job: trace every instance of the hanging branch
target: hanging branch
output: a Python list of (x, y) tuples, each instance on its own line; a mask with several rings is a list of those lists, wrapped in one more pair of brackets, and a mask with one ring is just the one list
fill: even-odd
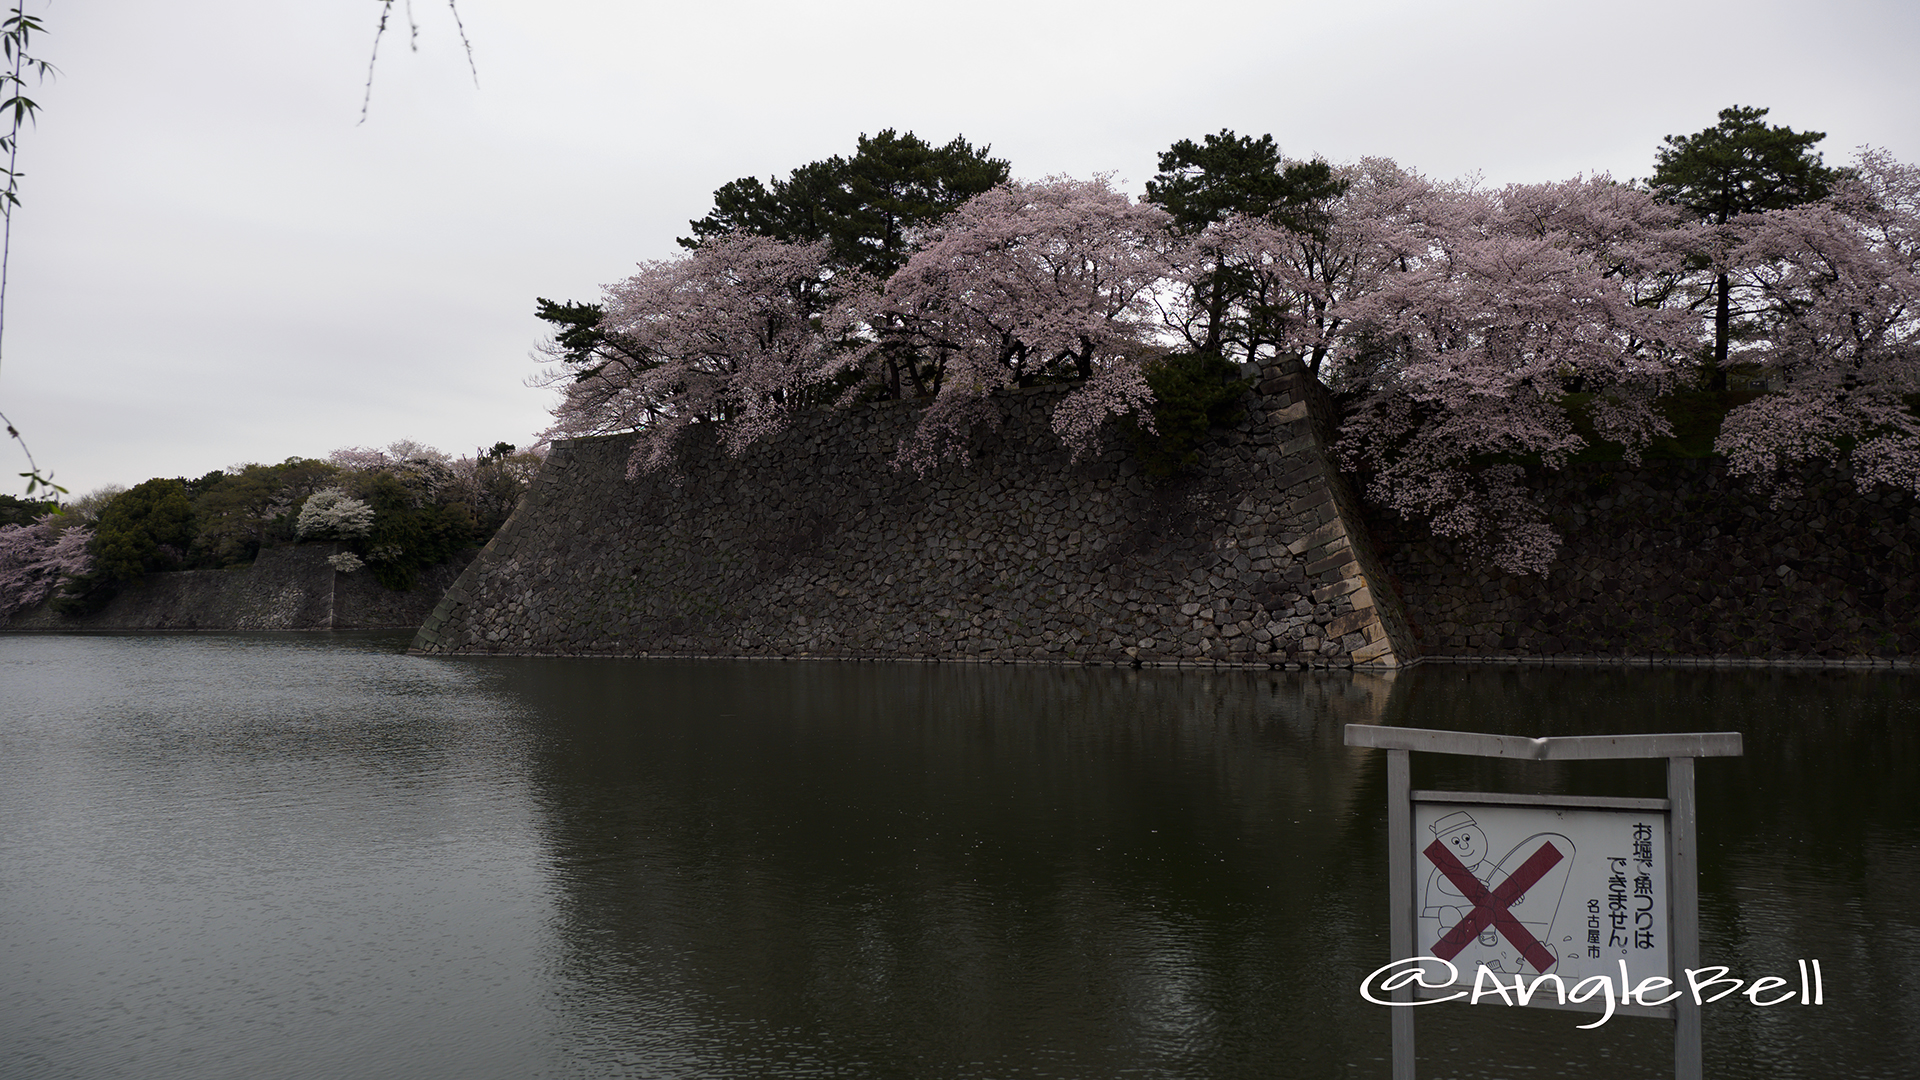
[(457, 0), (448, 0), (450, 10), (452, 14), (469, 64), (470, 70), (476, 89), (479, 87), (477, 70), (470, 41), (464, 29), (464, 25), (457, 8)]
[[(382, 6), (371, 51), (360, 122), (364, 124), (368, 113), (379, 45), (387, 26), (394, 0), (380, 0)], [(478, 75), (470, 40), (465, 31), (463, 22), (457, 8), (457, 0), (447, 0), (454, 19), (476, 88), (478, 87)], [(417, 52), (418, 26), (411, 8), (411, 0), (406, 0), (405, 9), (409, 32), (410, 51)]]
[[(24, 12), (24, 0), (19, 0), (0, 27), (0, 45), (10, 66), (0, 72), (0, 113), (11, 113), (11, 125), (0, 137), (0, 150), (5, 152), (4, 187), (0, 192), (0, 265), (0, 345), (4, 345), (5, 303), (13, 210), (19, 205), (18, 188), (21, 174), (17, 168), (18, 137), (25, 122), (37, 119), (38, 104), (24, 95), (24, 73), (33, 72), (40, 81), (58, 72), (50, 63), (28, 55), (30, 35), (44, 30), (39, 19)], [(52, 481), (51, 472), (43, 477), (23, 436), (4, 413), (0, 414), (8, 436), (18, 442), (30, 468), (19, 475), (26, 479), (25, 495), (31, 496), (42, 489), (52, 498), (68, 491)], [(58, 505), (49, 497), (47, 508), (58, 513)]]

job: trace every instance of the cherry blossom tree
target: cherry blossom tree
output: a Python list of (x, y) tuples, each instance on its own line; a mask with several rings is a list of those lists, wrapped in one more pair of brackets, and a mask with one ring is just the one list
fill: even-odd
[(352, 539), (368, 536), (372, 528), (375, 515), (372, 507), (338, 488), (325, 488), (308, 497), (300, 509), (296, 523), (296, 535), (301, 538)]
[[(1055, 408), (1052, 428), (1077, 457), (1094, 447), (1105, 422), (1126, 415), (1151, 425), (1152, 392), (1143, 369), (1181, 343), (1209, 343), (1251, 360), (1295, 355), (1339, 396), (1346, 411), (1336, 453), (1365, 476), (1374, 501), (1469, 543), (1512, 572), (1546, 573), (1559, 541), (1524, 484), (1526, 466), (1561, 467), (1595, 435), (1633, 458), (1668, 427), (1656, 400), (1692, 379), (1709, 350), (1688, 289), (1723, 269), (1763, 333), (1741, 347), (1784, 388), (1729, 415), (1719, 444), (1737, 472), (1771, 475), (1804, 458), (1849, 456), (1861, 481), (1920, 491), (1920, 424), (1905, 399), (1920, 392), (1920, 172), (1868, 151), (1822, 201), (1704, 221), (1677, 200), (1601, 177), (1493, 190), (1430, 180), (1383, 158), (1315, 169), (1302, 197), (1254, 204), (1211, 203), (1183, 219), (1117, 190), (1108, 177), (1003, 184), (974, 197), (917, 239), (917, 249), (881, 286), (833, 261), (823, 243), (793, 244), (736, 230), (609, 287), (602, 305), (570, 305), (557, 322), (578, 335), (539, 382), (562, 391), (550, 437), (640, 431), (629, 470), (664, 468), (684, 431), (709, 422), (732, 453), (785, 426), (799, 409), (885, 396), (928, 400), (894, 462), (924, 472), (944, 459), (964, 458), (969, 435), (1000, 420), (994, 392), (1054, 382), (1069, 387)], [(1290, 175), (1265, 143), (1250, 144), (1253, 173)]]
[(349, 447), (337, 449), (329, 454), (328, 463), (341, 469), (367, 477), (378, 475), (389, 475), (406, 490), (411, 505), (418, 507), (445, 501), (452, 497), (463, 501), (467, 492), (461, 489), (458, 463), (448, 453), (409, 439), (400, 439), (383, 448)]
[[(1443, 188), (1385, 158), (1373, 158), (1331, 169), (1318, 190), (1326, 195), (1294, 206), (1284, 215), (1227, 214), (1189, 239), (1176, 276), (1182, 287), (1181, 303), (1168, 307), (1167, 319), (1183, 337), (1193, 340), (1193, 325), (1209, 323), (1216, 317), (1209, 302), (1210, 279), (1223, 274), (1236, 282), (1236, 296), (1218, 318), (1239, 330), (1240, 355), (1256, 361), (1280, 354), (1298, 356), (1312, 373), (1338, 386), (1342, 346), (1352, 303), (1378, 290), (1387, 274), (1404, 268), (1421, 234), (1415, 223), (1426, 220)], [(1314, 163), (1286, 162), (1283, 168), (1292, 173)]]
[(432, 466), (451, 467), (452, 457), (445, 452), (410, 439), (399, 439), (383, 447), (345, 447), (334, 450), (328, 456), (328, 462), (340, 468), (357, 471), (404, 471), (411, 466), (417, 471), (429, 470)]
[(1146, 199), (1168, 210), (1171, 228), (1182, 238), (1193, 238), (1183, 276), (1185, 295), (1173, 325), (1194, 352), (1257, 360), (1263, 346), (1273, 344), (1272, 317), (1286, 315), (1273, 269), (1286, 263), (1258, 257), (1266, 245), (1247, 246), (1245, 230), (1279, 226), (1278, 234), (1325, 241), (1329, 206), (1346, 188), (1348, 180), (1324, 160), (1284, 160), (1270, 134), (1255, 139), (1225, 130), (1196, 142), (1181, 139), (1159, 156), (1160, 173), (1146, 183)]
[(858, 273), (830, 269), (826, 243), (791, 244), (743, 233), (714, 238), (683, 257), (642, 264), (638, 273), (605, 289), (603, 328), (623, 341), (623, 354), (599, 356), (591, 367), (560, 364), (535, 380), (562, 392), (547, 439), (638, 430), (629, 472), (660, 470), (670, 462), (676, 441), (695, 423), (718, 422), (722, 444), (733, 454), (782, 429), (799, 409), (832, 400), (870, 345), (863, 332), (873, 290)]
[(1815, 459), (1850, 460), (1862, 491), (1879, 482), (1920, 494), (1920, 421), (1905, 399), (1920, 392), (1920, 168), (1896, 161), (1885, 151), (1866, 149), (1826, 200), (1737, 218), (1728, 227), (1738, 237), (1727, 258), (1735, 289), (1753, 298), (1766, 335), (1748, 350), (1777, 390), (1730, 412), (1715, 447), (1728, 457), (1730, 470), (1777, 485), (1794, 465)]
[(87, 550), (93, 530), (81, 525), (63, 525), (52, 515), (46, 515), (33, 524), (0, 526), (0, 621), (17, 611), (34, 607), (45, 601), (65, 578), (83, 576), (92, 568)]
[[(458, 457), (406, 438), (379, 448), (355, 447), (338, 448), (327, 457), (330, 467), (350, 473), (353, 485), (363, 489), (374, 476), (390, 476), (407, 492), (410, 505), (416, 508), (438, 503), (463, 503), (484, 539), (505, 522), (542, 463), (541, 453), (521, 450), (506, 442)], [(592, 348), (577, 349), (559, 348), (552, 353), (578, 370), (590, 370), (601, 365), (608, 354)]]
[(881, 329), (893, 347), (911, 348), (920, 359), (922, 391), (932, 397), (915, 431), (900, 447), (897, 462), (923, 472), (945, 457), (965, 458), (965, 439), (975, 427), (997, 423), (999, 414), (988, 399), (994, 391), (1049, 382), (1079, 382), (1055, 407), (1052, 427), (1077, 457), (1092, 448), (1106, 418), (1143, 411), (1152, 402), (1141, 364), (1168, 351), (1158, 308), (1175, 266), (1166, 212), (1116, 189), (1107, 175), (1084, 181), (1062, 177), (1002, 185), (970, 200), (932, 232), (926, 245), (886, 282)]
[(1522, 458), (1557, 468), (1585, 444), (1568, 417), (1564, 399), (1575, 390), (1591, 395), (1590, 414), (1600, 437), (1623, 445), (1630, 459), (1668, 427), (1653, 401), (1668, 386), (1698, 330), (1686, 313), (1643, 302), (1661, 279), (1681, 269), (1687, 247), (1675, 213), (1643, 193), (1601, 177), (1485, 192), (1461, 185), (1422, 200), (1419, 213), (1388, 219), (1374, 262), (1391, 267), (1371, 290), (1331, 307), (1347, 350), (1343, 380), (1354, 395), (1338, 448), (1345, 466), (1369, 470), (1371, 497), (1400, 513), (1429, 519), (1436, 534), (1464, 539), (1512, 572), (1546, 573), (1558, 539), (1523, 486)]

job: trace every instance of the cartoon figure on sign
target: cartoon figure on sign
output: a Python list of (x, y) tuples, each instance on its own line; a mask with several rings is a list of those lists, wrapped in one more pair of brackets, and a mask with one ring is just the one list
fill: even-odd
[[(1490, 891), (1506, 876), (1498, 867), (1486, 860), (1487, 838), (1472, 816), (1465, 812), (1456, 812), (1434, 823), (1429, 829), (1471, 875)], [(1422, 911), (1423, 917), (1435, 919), (1442, 931), (1458, 925), (1476, 906), (1436, 865), (1428, 877)], [(1490, 924), (1480, 935), (1481, 944), (1491, 946), (1497, 942), (1497, 932)]]
[(1446, 815), (1429, 827), (1436, 840), (1424, 852), (1431, 867), (1421, 905), (1421, 934), (1439, 956), (1458, 960), (1464, 970), (1482, 964), (1496, 973), (1519, 973), (1529, 964), (1535, 972), (1543, 971), (1555, 961), (1546, 946), (1569, 873), (1574, 847), (1569, 839), (1559, 833), (1536, 833), (1521, 841), (1497, 861), (1489, 858), (1489, 839), (1471, 814), (1463, 811)]

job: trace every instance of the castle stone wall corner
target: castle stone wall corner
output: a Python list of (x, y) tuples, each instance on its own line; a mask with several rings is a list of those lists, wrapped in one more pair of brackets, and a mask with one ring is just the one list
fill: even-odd
[(733, 459), (698, 429), (683, 442), (677, 475), (625, 475), (631, 436), (575, 440), (557, 445), (514, 515), (425, 619), (412, 648), (427, 654), (822, 657), (1028, 662), (1392, 668), (1409, 660), (1406, 620), (1387, 590), (1352, 497), (1327, 459), (1325, 395), (1297, 364), (1261, 370), (1243, 423), (1213, 439), (1199, 468), (1171, 481), (1151, 484), (1123, 447), (1072, 460), (1048, 427), (1058, 389), (1024, 389), (997, 399), (1003, 424), (974, 438), (969, 461), (920, 476), (890, 463), (919, 414), (912, 404), (891, 403), (811, 416)]

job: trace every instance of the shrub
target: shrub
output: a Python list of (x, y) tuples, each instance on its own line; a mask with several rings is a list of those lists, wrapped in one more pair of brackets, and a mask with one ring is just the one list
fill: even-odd
[(1243, 402), (1247, 389), (1234, 365), (1218, 354), (1181, 353), (1146, 364), (1146, 379), (1153, 392), (1152, 431), (1129, 415), (1121, 421), (1122, 429), (1149, 476), (1163, 480), (1200, 462), (1200, 446), (1211, 430), (1239, 423), (1246, 416)]

